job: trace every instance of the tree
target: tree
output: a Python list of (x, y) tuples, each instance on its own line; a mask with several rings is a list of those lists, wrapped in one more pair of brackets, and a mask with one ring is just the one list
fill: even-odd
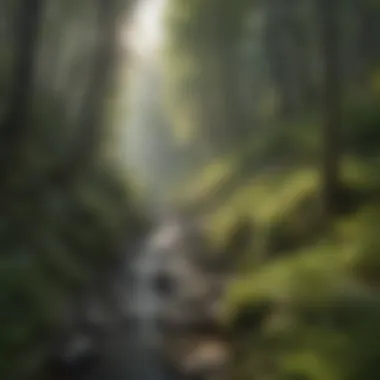
[(166, 75), (168, 94), (169, 110), (174, 120), (174, 124), (188, 132), (189, 140), (203, 145), (206, 150), (216, 153), (230, 149), (248, 130), (247, 109), (243, 107), (242, 96), (241, 53), (240, 48), (242, 37), (244, 20), (251, 1), (243, 1), (233, 4), (228, 0), (204, 2), (198, 1), (186, 4), (182, 1), (169, 1), (166, 22), (168, 33), (168, 42), (166, 51), (167, 65), (168, 69)]
[[(119, 0), (77, 1), (57, 0), (9, 0), (1, 3), (1, 18), (13, 24), (1, 26), (2, 45), (0, 51), (1, 122), (0, 135), (1, 160), (0, 165), (2, 212), (0, 220), (0, 307), (2, 311), (0, 327), (0, 378), (26, 378), (36, 369), (40, 369), (42, 355), (36, 359), (36, 353), (45, 352), (51, 331), (62, 330), (69, 323), (62, 310), (75, 309), (75, 300), (101, 282), (112, 267), (116, 266), (125, 248), (145, 226), (145, 219), (132, 201), (133, 197), (125, 171), (121, 176), (115, 162), (106, 155), (102, 148), (102, 139), (109, 131), (109, 121), (105, 112), (112, 87), (112, 76), (116, 57), (118, 21), (121, 13), (130, 2)], [(58, 53), (60, 58), (48, 60)]]
[(9, 102), (2, 125), (0, 137), (1, 137), (0, 152), (2, 186), (4, 187), (12, 170), (20, 164), (20, 156), (25, 148), (25, 136), (30, 126), (30, 103), (34, 88), (35, 70), (37, 61), (38, 43), (39, 33), (42, 13), (44, 9), (44, 0), (27, 0), (18, 2), (13, 22), (15, 38), (14, 59), (14, 66), (12, 74), (11, 92), (9, 95)]
[(78, 135), (75, 143), (67, 161), (53, 173), (53, 180), (59, 185), (65, 184), (69, 180), (75, 180), (87, 166), (96, 153), (97, 143), (102, 136), (99, 132), (104, 121), (104, 100), (105, 94), (110, 91), (110, 74), (115, 67), (117, 54), (117, 29), (119, 26), (117, 22), (121, 9), (119, 0), (99, 0), (96, 2), (97, 24), (96, 44), (93, 53), (92, 60), (93, 58), (92, 68), (87, 89), (78, 122)]
[(341, 146), (339, 141), (341, 117), (341, 92), (340, 66), (339, 63), (339, 14), (340, 8), (338, 2), (334, 2), (327, 0), (320, 0), (319, 5), (321, 24), (321, 41), (324, 72), (323, 93), (323, 117), (322, 140), (323, 147), (322, 160), (322, 196), (324, 213), (327, 219), (331, 217), (337, 210), (341, 188), (339, 167)]

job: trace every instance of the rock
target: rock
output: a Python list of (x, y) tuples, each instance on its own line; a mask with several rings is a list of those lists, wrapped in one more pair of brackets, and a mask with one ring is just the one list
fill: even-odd
[(60, 344), (55, 347), (47, 361), (47, 367), (49, 374), (53, 377), (57, 376), (59, 378), (70, 378), (73, 376), (83, 376), (91, 372), (96, 368), (99, 363), (101, 357), (99, 348), (98, 348), (93, 339), (86, 335), (81, 333), (72, 336)]
[(175, 292), (178, 285), (177, 282), (176, 278), (175, 278), (168, 273), (164, 272), (160, 272), (162, 273), (157, 273), (156, 276), (152, 279), (153, 285), (152, 285), (155, 290), (159, 296), (166, 297), (168, 297), (172, 296)]
[(228, 358), (228, 353), (224, 345), (217, 341), (207, 341), (199, 344), (185, 359), (184, 366), (188, 372), (195, 372), (216, 370), (223, 366), (226, 362)]
[(168, 356), (178, 369), (189, 378), (208, 379), (225, 371), (230, 359), (230, 351), (226, 342), (211, 335), (183, 335), (174, 339), (167, 345)]

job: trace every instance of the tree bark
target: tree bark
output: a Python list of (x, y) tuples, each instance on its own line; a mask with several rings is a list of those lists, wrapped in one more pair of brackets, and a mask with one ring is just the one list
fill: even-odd
[(32, 96), (37, 57), (38, 40), (42, 14), (45, 2), (44, 0), (24, 0), (19, 5), (17, 15), (14, 21), (15, 33), (15, 42), (14, 63), (12, 77), (11, 92), (9, 96), (9, 106), (2, 124), (2, 128), (0, 132), (0, 162), (2, 173), (2, 179), (3, 183), (7, 180), (12, 169), (18, 165), (21, 157), (25, 136), (31, 122), (29, 118), (29, 104)]
[(282, 120), (287, 120), (293, 116), (295, 111), (295, 99), (293, 87), (293, 70), (292, 63), (289, 59), (288, 50), (289, 46), (288, 23), (288, 16), (289, 10), (287, 9), (288, 5), (284, 5), (278, 0), (266, 3), (266, 10), (267, 18), (263, 36), (266, 49), (266, 54), (272, 80), (278, 94), (279, 102), (278, 117)]
[(101, 127), (104, 120), (105, 101), (111, 80), (111, 76), (117, 57), (118, 48), (117, 41), (117, 27), (116, 23), (120, 10), (118, 0), (97, 0), (98, 21), (97, 44), (95, 49), (92, 62), (92, 72), (83, 107), (79, 119), (79, 128), (78, 137), (70, 156), (66, 162), (53, 173), (53, 182), (63, 186), (70, 183), (78, 177), (88, 165), (97, 149), (97, 145), (101, 137)]
[(362, 62), (361, 78), (365, 81), (367, 80), (369, 75), (373, 74), (371, 71), (377, 67), (378, 61), (380, 56), (379, 51), (380, 46), (378, 38), (379, 26), (379, 12), (376, 6), (375, 7), (366, 0), (358, 1), (357, 12), (359, 19), (359, 36), (358, 40), (359, 44), (359, 56)]
[(328, 221), (333, 217), (337, 210), (339, 198), (339, 194), (341, 190), (339, 178), (339, 170), (340, 148), (339, 133), (341, 120), (340, 107), (341, 93), (340, 95), (341, 85), (339, 58), (339, 2), (328, 0), (320, 0), (320, 12), (322, 29), (321, 34), (321, 42), (324, 67), (323, 121), (322, 134), (322, 202), (324, 215)]

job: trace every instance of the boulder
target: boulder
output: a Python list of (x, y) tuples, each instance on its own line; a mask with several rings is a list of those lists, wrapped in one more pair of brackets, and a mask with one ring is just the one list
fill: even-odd
[(73, 334), (54, 346), (47, 360), (47, 371), (52, 378), (65, 379), (73, 378), (84, 376), (90, 373), (97, 368), (101, 358), (100, 350), (94, 339), (87, 335), (80, 333), (76, 334)]

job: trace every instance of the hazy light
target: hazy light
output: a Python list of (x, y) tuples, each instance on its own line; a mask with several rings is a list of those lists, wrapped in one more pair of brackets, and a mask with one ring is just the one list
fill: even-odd
[(126, 32), (124, 42), (126, 44), (136, 53), (140, 55), (149, 55), (155, 53), (161, 43), (163, 34), (161, 20), (162, 12), (165, 0), (142, 0), (137, 7), (134, 19), (130, 28)]

